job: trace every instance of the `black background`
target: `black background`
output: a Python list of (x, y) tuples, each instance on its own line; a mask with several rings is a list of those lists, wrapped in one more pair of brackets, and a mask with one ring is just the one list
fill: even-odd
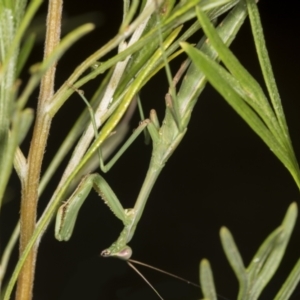
[[(221, 299), (237, 299), (237, 282), (222, 250), (219, 238), (219, 230), (223, 225), (230, 229), (247, 265), (266, 236), (280, 224), (290, 203), (299, 200), (297, 188), (288, 172), (263, 143), (209, 85), (202, 94), (194, 111), (186, 136), (165, 167), (151, 194), (144, 213), (134, 237), (130, 244), (134, 251), (133, 258), (153, 265), (198, 283), (199, 261), (203, 258), (209, 259), (213, 268), (216, 286)], [(121, 260), (99, 258), (100, 251), (108, 246), (117, 238), (122, 226), (93, 191), (83, 207), (72, 238), (68, 243), (60, 243), (54, 239), (52, 224), (41, 241), (38, 257), (34, 293), (34, 300), (62, 299), (106, 299), (158, 299), (146, 284)], [(296, 153), (299, 159), (300, 146), (299, 97), (299, 20), (296, 1), (262, 0), (259, 4), (267, 45), (281, 96)], [(64, 1), (64, 19), (85, 12), (98, 11), (103, 17), (98, 28), (71, 48), (58, 64), (57, 87), (65, 80), (79, 62), (106, 42), (116, 34), (122, 13), (122, 1), (87, 0), (83, 1)], [(125, 207), (132, 207), (146, 172), (151, 148), (144, 146), (141, 137), (105, 177)], [(75, 94), (54, 119), (43, 168), (47, 166), (53, 154), (69, 129), (69, 118), (76, 118), (84, 106)], [(155, 286), (165, 299), (199, 299), (201, 295), (199, 290), (161, 274), (141, 268), (142, 272)], [(262, 82), (248, 21), (246, 21), (231, 48), (244, 65), (256, 79)], [(272, 299), (300, 255), (299, 226), (298, 222), (285, 256), (277, 274), (266, 289), (261, 299)], [(164, 95), (168, 91), (164, 72), (143, 89), (141, 96), (146, 114), (152, 108), (156, 108), (161, 119), (164, 113)], [(18, 216), (19, 196), (16, 192), (14, 199), (2, 209), (3, 244), (9, 235)], [(39, 213), (43, 210), (60, 177), (58, 174), (43, 195), (39, 205)], [(42, 59), (43, 45), (38, 45), (31, 57), (30, 65)], [(84, 87), (86, 97), (91, 96), (100, 79)], [(28, 106), (35, 107), (37, 98), (35, 94)], [(137, 115), (132, 122), (132, 128), (136, 127), (139, 121)], [(300, 299), (299, 287), (292, 299)], [(39, 13), (46, 12), (46, 2)], [(22, 149), (26, 152), (29, 145), (25, 143)], [(16, 184), (16, 177), (11, 184)]]

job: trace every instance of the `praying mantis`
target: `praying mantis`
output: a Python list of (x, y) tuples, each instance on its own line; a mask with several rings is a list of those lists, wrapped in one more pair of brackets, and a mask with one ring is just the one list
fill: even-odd
[[(176, 84), (190, 64), (186, 61), (181, 67), (177, 74), (170, 83), (170, 88), (169, 92), (166, 96), (166, 110), (164, 119), (161, 126), (157, 117), (155, 110), (151, 110), (149, 119), (143, 120), (130, 138), (115, 156), (119, 157), (142, 131), (146, 129), (149, 133), (152, 140), (152, 155), (147, 173), (133, 208), (128, 209), (124, 209), (121, 203), (113, 191), (103, 177), (99, 174), (92, 174), (84, 176), (77, 188), (67, 201), (59, 208), (56, 218), (55, 233), (55, 237), (61, 241), (67, 241), (71, 237), (79, 210), (87, 197), (91, 189), (95, 189), (117, 218), (121, 220), (124, 227), (117, 240), (109, 247), (101, 252), (101, 255), (105, 257), (116, 257), (121, 259), (128, 260), (132, 254), (132, 250), (128, 244), (134, 235), (137, 225), (141, 218), (151, 191), (164, 166), (183, 138), (186, 132), (193, 108), (200, 93), (203, 89), (206, 82), (204, 75), (192, 65), (188, 69), (185, 80), (183, 82), (177, 95), (175, 91)], [(227, 17), (218, 29), (219, 34), (225, 43), (228, 44), (232, 41), (234, 35), (243, 22), (246, 16), (245, 6), (241, 3)], [(217, 54), (210, 46), (204, 43), (206, 39), (202, 39), (198, 45), (200, 49), (212, 58), (217, 60)], [(96, 121), (94, 127), (96, 143), (93, 144), (91, 149), (95, 150), (100, 146), (98, 141), (100, 137), (97, 132)], [(105, 170), (103, 163), (100, 158), (100, 167)], [(125, 102), (122, 108), (128, 104)], [(94, 120), (94, 114), (90, 115)]]

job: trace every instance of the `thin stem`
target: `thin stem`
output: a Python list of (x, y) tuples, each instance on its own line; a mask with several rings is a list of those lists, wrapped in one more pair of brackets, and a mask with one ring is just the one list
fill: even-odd
[(11, 256), (11, 254), (18, 240), (19, 234), (19, 223), (18, 223), (13, 232), (6, 246), (5, 245), (5, 249), (1, 258), (0, 267), (0, 296), (1, 294), (1, 287), (3, 279), (5, 275), (8, 263)]
[[(28, 171), (22, 189), (21, 216), (20, 219), (20, 254), (21, 256), (30, 239), (35, 228), (36, 222), (36, 216), (38, 196), (38, 189), (41, 167), (52, 118), (46, 112), (45, 107), (54, 93), (54, 82), (56, 67), (55, 62), (48, 70), (42, 79), (41, 83), (40, 92), (37, 110), (37, 116), (29, 152), (28, 161)], [(49, 2), (47, 21), (47, 28), (45, 45), (44, 60), (53, 52), (55, 47), (59, 44), (60, 39), (61, 17), (63, 0), (53, 0)], [(20, 273), (17, 286), (16, 300), (28, 300), (32, 299), (32, 294), (37, 248), (37, 244), (29, 254)]]

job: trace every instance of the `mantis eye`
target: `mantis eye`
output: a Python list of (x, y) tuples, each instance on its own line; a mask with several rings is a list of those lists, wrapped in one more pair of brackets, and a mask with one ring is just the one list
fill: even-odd
[(127, 260), (130, 259), (131, 255), (132, 257), (132, 249), (128, 246), (126, 246), (123, 250), (117, 253), (116, 256), (117, 257), (123, 260)]
[(111, 255), (111, 251), (108, 249), (106, 249), (102, 251), (101, 254), (102, 257), (110, 257)]

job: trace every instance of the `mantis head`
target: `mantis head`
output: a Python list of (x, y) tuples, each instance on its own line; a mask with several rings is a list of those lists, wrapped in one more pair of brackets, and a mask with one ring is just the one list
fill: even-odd
[(129, 260), (132, 254), (132, 250), (129, 246), (125, 245), (123, 248), (117, 247), (117, 244), (113, 244), (110, 248), (106, 249), (101, 252), (101, 256), (104, 257), (115, 257), (124, 260)]

